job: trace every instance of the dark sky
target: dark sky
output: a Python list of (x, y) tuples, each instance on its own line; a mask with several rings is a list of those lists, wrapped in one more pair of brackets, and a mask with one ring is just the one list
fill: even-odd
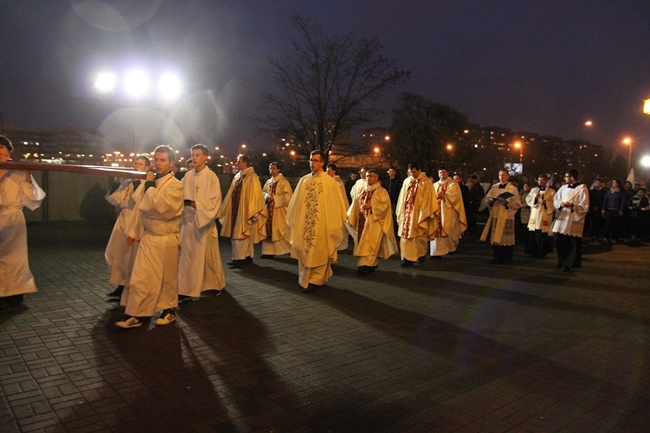
[[(289, 18), (294, 13), (318, 21), (331, 36), (351, 31), (360, 36), (379, 36), (388, 57), (396, 58), (400, 66), (414, 71), (410, 80), (385, 99), (386, 116), (369, 126), (390, 125), (391, 112), (401, 91), (407, 90), (455, 107), (466, 114), (472, 122), (571, 138), (585, 138), (627, 155), (619, 140), (627, 134), (635, 138), (635, 154), (647, 147), (650, 140), (650, 117), (641, 113), (642, 100), (650, 95), (650, 2), (646, 0), (604, 1), (558, 0), (390, 1), (372, 0), (273, 0), (185, 0), (91, 1), (71, 0), (0, 0), (0, 106), (6, 124), (50, 127), (81, 126), (101, 129), (115, 145), (132, 134), (134, 125), (150, 136), (172, 141), (179, 136), (235, 149), (239, 143), (264, 144), (247, 117), (256, 113), (259, 93), (271, 86), (267, 66), (267, 57), (285, 54), (295, 33)], [(118, 72), (130, 65), (140, 65), (155, 73), (170, 69), (182, 74), (187, 92), (185, 98), (168, 112), (174, 122), (157, 110), (140, 110), (136, 116), (132, 109), (99, 103), (92, 89), (95, 73), (110, 66)], [(582, 124), (591, 118), (596, 126), (587, 130)]]

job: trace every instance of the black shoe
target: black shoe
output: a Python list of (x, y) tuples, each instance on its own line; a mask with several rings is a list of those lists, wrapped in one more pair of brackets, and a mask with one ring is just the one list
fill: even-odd
[(404, 259), (400, 265), (400, 267), (407, 268), (413, 267), (414, 262)]
[(426, 258), (426, 254), (425, 256), (419, 257), (417, 263), (420, 264), (424, 263)]
[(360, 266), (357, 268), (357, 272), (362, 275), (366, 276), (367, 275), (371, 272), (370, 267), (366, 266)]
[(8, 307), (15, 306), (22, 304), (24, 300), (24, 295), (22, 294), (18, 294), (20, 295), (13, 295), (5, 297), (0, 298), (2, 306), (4, 307)]
[(302, 292), (307, 294), (308, 293), (312, 293), (314, 290), (316, 286), (312, 284), (308, 284), (307, 288), (304, 288), (303, 287)]
[(183, 295), (178, 295), (178, 302), (179, 304), (186, 301), (191, 301), (192, 299), (192, 297), (191, 296)]
[[(275, 255), (268, 254), (264, 254), (259, 258), (264, 259), (271, 259), (275, 258)], [(252, 259), (251, 260), (252, 262)]]
[(442, 256), (431, 256), (431, 259), (436, 260), (442, 259)]
[(231, 269), (240, 267), (244, 264), (244, 260), (232, 260), (232, 261), (227, 263), (227, 264)]
[(109, 297), (121, 297), (124, 287), (125, 286), (121, 285), (111, 292), (106, 295)]
[(571, 268), (566, 266), (562, 267), (562, 272), (566, 272), (570, 273), (573, 272)]

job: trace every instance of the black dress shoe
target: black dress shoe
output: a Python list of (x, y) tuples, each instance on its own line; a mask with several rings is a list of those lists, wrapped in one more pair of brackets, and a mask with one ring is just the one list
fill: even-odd
[(106, 295), (109, 297), (119, 297), (121, 296), (125, 286), (121, 285), (116, 288), (116, 289)]
[(244, 263), (244, 260), (232, 260), (232, 261), (227, 263), (227, 264), (231, 269), (233, 268), (237, 268), (241, 267)]
[(571, 268), (566, 266), (562, 267), (562, 269), (563, 272), (567, 272), (569, 273), (573, 272)]
[(414, 262), (407, 260), (403, 260), (401, 264), (400, 263), (400, 267), (406, 268), (413, 267)]
[(308, 293), (312, 293), (314, 289), (316, 286), (312, 284), (307, 284), (309, 285), (305, 288), (302, 288), (302, 292), (307, 294)]
[(268, 254), (264, 254), (259, 258), (264, 259), (270, 259), (275, 258), (275, 255)]
[(357, 268), (357, 272), (365, 276), (369, 274), (371, 272), (370, 267), (366, 266), (361, 266)]

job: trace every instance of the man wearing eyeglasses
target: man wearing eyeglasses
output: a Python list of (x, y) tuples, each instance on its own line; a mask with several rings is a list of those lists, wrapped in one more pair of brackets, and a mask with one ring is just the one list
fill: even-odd
[(309, 161), (311, 173), (302, 177), (297, 186), (289, 204), (287, 212), (287, 221), (290, 228), (291, 257), (298, 260), (299, 283), (305, 293), (311, 292), (315, 287), (324, 285), (332, 275), (331, 264), (337, 261), (337, 245), (342, 241), (342, 229), (346, 219), (346, 209), (343, 197), (335, 180), (324, 171), (325, 155), (321, 150), (311, 152)]

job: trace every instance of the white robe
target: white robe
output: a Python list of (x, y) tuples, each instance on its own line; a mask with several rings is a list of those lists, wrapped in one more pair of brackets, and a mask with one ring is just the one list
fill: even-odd
[[(355, 243), (353, 255), (358, 257), (357, 266), (377, 266), (379, 257), (386, 259), (398, 252), (398, 248), (394, 233), (391, 203), (388, 192), (378, 183), (366, 186), (356, 197), (348, 210), (349, 227)], [(359, 237), (360, 222), (362, 215), (361, 205), (368, 202), (366, 196), (372, 192), (370, 202), (371, 208), (366, 214), (361, 233)]]
[(331, 264), (337, 261), (337, 246), (340, 242), (342, 237), (342, 231), (346, 218), (346, 211), (345, 204), (338, 185), (327, 173), (321, 172), (317, 174), (309, 174), (301, 178), (290, 201), (287, 212), (287, 222), (290, 228), (291, 257), (298, 260), (299, 270), (299, 283), (303, 288), (307, 288), (309, 284), (322, 285), (332, 276)]
[(0, 297), (4, 297), (36, 292), (37, 291), (32, 274), (29, 268), (27, 244), (27, 233), (24, 215), (22, 210), (24, 206), (31, 210), (37, 209), (45, 197), (45, 193), (36, 183), (32, 175), (31, 177), (32, 183), (27, 182), (25, 172), (8, 170), (5, 176), (0, 182)]
[[(554, 197), (554, 205), (557, 210), (555, 220), (552, 225), (552, 232), (574, 237), (582, 238), (584, 229), (585, 217), (589, 209), (589, 192), (585, 184), (581, 184), (572, 189), (567, 185), (563, 185), (557, 192)], [(574, 204), (573, 208), (562, 207), (562, 203), (566, 201)]]
[(111, 194), (107, 194), (106, 199), (110, 204), (121, 209), (114, 226), (105, 251), (105, 258), (110, 272), (109, 283), (117, 285), (126, 285), (128, 281), (137, 250), (137, 245), (130, 247), (126, 242), (127, 237), (126, 230), (127, 222), (132, 214), (135, 210), (135, 203), (132, 199), (133, 189), (132, 179), (129, 179), (122, 182), (119, 188)]
[[(271, 219), (271, 230), (268, 229), (269, 222), (267, 218), (266, 239), (262, 243), (262, 254), (269, 255), (278, 255), (289, 254), (291, 250), (291, 245), (289, 241), (289, 232), (286, 221), (287, 208), (292, 195), (291, 185), (282, 174), (278, 174), (275, 178), (268, 179), (263, 188), (264, 195), (267, 202), (267, 217)], [(272, 219), (271, 216), (271, 205), (273, 210)]]
[(442, 188), (446, 183), (446, 190), (444, 195), (444, 199), (438, 199), (439, 210), (437, 214), (438, 220), (438, 227), (435, 233), (435, 238), (430, 243), (430, 252), (431, 256), (442, 256), (456, 251), (463, 233), (467, 228), (467, 223), (461, 189), (457, 183), (448, 177), (446, 181), (440, 180), (434, 184), (434, 194), (437, 197)]
[(540, 230), (544, 233), (548, 233), (552, 222), (555, 209), (554, 200), (555, 192), (552, 188), (548, 187), (540, 194), (539, 186), (531, 189), (526, 198), (526, 202), (530, 208), (530, 216), (528, 222), (528, 227), (529, 231), (533, 231)]
[(153, 315), (157, 311), (178, 307), (178, 277), (179, 231), (183, 208), (183, 185), (169, 172), (155, 181), (157, 187), (150, 187), (145, 191), (145, 181), (132, 195), (137, 205), (144, 230), (130, 280), (130, 288), (125, 313), (130, 316), (141, 317)]
[(213, 290), (222, 290), (225, 286), (226, 282), (220, 255), (218, 233), (215, 221), (222, 199), (219, 179), (213, 171), (206, 167), (198, 173), (194, 170), (188, 171), (182, 179), (184, 191), (184, 200), (190, 200), (195, 202), (196, 208), (185, 206), (180, 230), (181, 245), (178, 269), (178, 295), (200, 297), (202, 291)]

